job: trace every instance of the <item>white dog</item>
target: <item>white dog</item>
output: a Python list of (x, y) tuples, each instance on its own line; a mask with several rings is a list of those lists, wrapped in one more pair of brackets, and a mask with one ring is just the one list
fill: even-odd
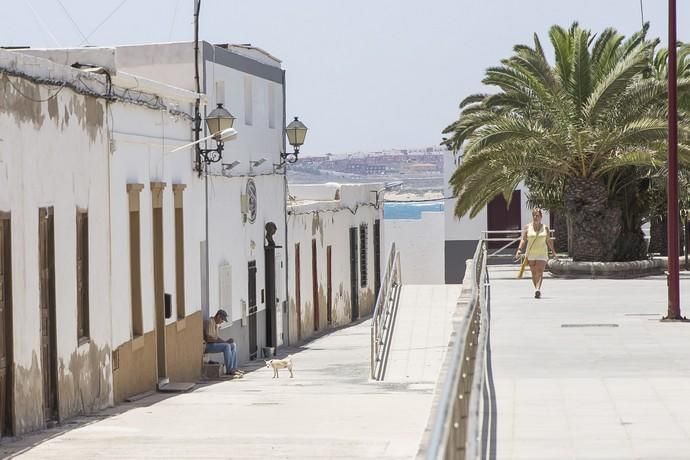
[(279, 378), (278, 370), (283, 368), (287, 368), (290, 373), (290, 378), (294, 378), (293, 371), (292, 355), (288, 355), (285, 359), (273, 359), (265, 361), (267, 368), (273, 368), (273, 378)]

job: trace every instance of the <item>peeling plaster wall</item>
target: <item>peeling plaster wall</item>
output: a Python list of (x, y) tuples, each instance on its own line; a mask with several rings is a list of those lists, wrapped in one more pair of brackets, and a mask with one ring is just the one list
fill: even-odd
[[(0, 210), (12, 212), (12, 288), (13, 293), (15, 397), (14, 401), (17, 435), (43, 427), (42, 365), (40, 349), (38, 208), (50, 206), (54, 208), (55, 254), (55, 284), (59, 414), (60, 419), (102, 408), (112, 403), (112, 381), (110, 363), (111, 335), (110, 322), (101, 319), (110, 317), (110, 302), (108, 230), (108, 143), (105, 101), (77, 94), (67, 87), (37, 85), (27, 80), (2, 74), (0, 80)], [(76, 208), (89, 209), (89, 244), (90, 342), (79, 347), (77, 342), (76, 279)], [(17, 57), (20, 67), (23, 58)]]
[[(374, 191), (380, 188), (380, 184), (339, 185), (339, 196), (343, 197), (350, 209), (342, 207), (343, 201), (332, 201), (333, 185), (329, 184), (320, 186), (290, 186), (290, 194), (298, 200), (289, 207), (288, 224), (288, 271), (290, 294), (289, 304), (290, 312), (290, 343), (299, 342), (298, 330), (301, 326), (301, 340), (314, 335), (314, 311), (312, 269), (312, 240), (316, 240), (319, 317), (318, 331), (328, 327), (327, 317), (327, 247), (331, 245), (332, 321), (330, 327), (340, 326), (351, 322), (349, 227), (358, 227), (358, 245), (360, 224), (367, 224), (367, 267), (368, 276), (367, 284), (363, 287), (358, 282), (359, 309), (360, 318), (372, 314), (375, 301), (374, 236), (374, 221), (382, 218), (382, 210), (375, 207), (367, 198), (375, 199)], [(300, 243), (300, 257), (301, 325), (297, 323), (295, 243)], [(304, 204), (299, 204), (301, 199), (306, 196), (312, 200)], [(324, 196), (328, 201), (312, 201), (319, 196)], [(382, 234), (381, 247), (382, 259), (384, 255)]]

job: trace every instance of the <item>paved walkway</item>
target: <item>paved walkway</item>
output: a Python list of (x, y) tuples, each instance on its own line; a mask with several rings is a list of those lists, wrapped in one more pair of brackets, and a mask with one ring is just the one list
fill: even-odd
[[(658, 322), (666, 312), (666, 282), (662, 276), (635, 280), (545, 280), (541, 300), (534, 299), (530, 280), (515, 280), (516, 267), (490, 267), (492, 291), (491, 354), (497, 406), (497, 459), (690, 459), (690, 324)], [(690, 278), (681, 280), (682, 301), (687, 317), (690, 312)]]
[[(331, 333), (293, 351), (295, 379), (290, 379), (284, 370), (279, 379), (272, 379), (272, 371), (264, 367), (255, 369), (240, 380), (226, 381), (200, 387), (189, 393), (173, 396), (155, 395), (138, 403), (119, 406), (100, 416), (78, 418), (70, 431), (56, 429), (22, 439), (10, 445), (0, 447), (0, 458), (15, 452), (20, 459), (164, 459), (179, 458), (196, 459), (339, 458), (409, 459), (415, 455), (428, 418), (432, 400), (433, 386), (402, 382), (369, 382), (370, 320)], [(423, 358), (422, 377), (431, 382), (431, 355), (438, 358), (438, 351)], [(434, 309), (429, 317), (443, 322)], [(435, 326), (428, 331), (450, 332)]]
[(412, 382), (432, 388), (436, 383), (448, 344), (451, 331), (451, 317), (456, 308), (462, 285), (404, 285), (402, 289), (384, 380), (388, 382)]

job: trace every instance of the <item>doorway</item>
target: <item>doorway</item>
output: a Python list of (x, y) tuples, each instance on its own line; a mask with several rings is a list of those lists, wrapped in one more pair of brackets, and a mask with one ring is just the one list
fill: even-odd
[(13, 416), (12, 412), (13, 394), (13, 379), (12, 370), (13, 366), (12, 347), (13, 341), (11, 279), (11, 246), (10, 217), (9, 213), (0, 213), (0, 438), (13, 435)]
[(319, 311), (320, 309), (318, 291), (318, 278), (317, 255), (317, 251), (316, 240), (312, 238), (312, 289), (313, 311), (313, 330), (316, 331), (319, 329)]
[(277, 328), (276, 281), (275, 252), (276, 246), (270, 244), (265, 247), (265, 280), (266, 302), (266, 326), (266, 347), (277, 347)]
[(256, 266), (256, 261), (250, 261), (248, 264), (248, 312), (249, 334), (249, 354), (250, 360), (256, 360), (258, 356), (257, 335), (257, 303), (256, 280), (257, 267)]
[(302, 340), (301, 319), (301, 276), (300, 243), (296, 243), (295, 246), (295, 301), (296, 305), (297, 327), (297, 338), (298, 342)]
[(43, 397), (44, 419), (48, 421), (58, 420), (57, 361), (56, 322), (55, 287), (54, 236), (54, 215), (52, 207), (39, 208), (39, 245), (40, 309), (41, 349), (41, 361), (43, 381)]
[[(496, 196), (487, 206), (487, 222), (488, 238), (512, 239), (520, 237), (521, 231), (521, 194), (520, 190), (515, 190), (512, 195), (510, 206), (508, 207), (505, 198), (501, 195)], [(489, 241), (488, 248), (500, 248), (508, 243), (507, 239), (506, 241)], [(509, 230), (515, 233), (492, 233), (492, 231), (507, 231)], [(517, 242), (508, 247), (517, 248)]]
[(373, 232), (374, 234), (374, 257), (375, 295), (375, 302), (378, 298), (378, 294), (380, 289), (381, 281), (381, 237), (380, 220), (376, 219), (374, 222)]
[(358, 240), (357, 227), (352, 227), (349, 229), (350, 251), (350, 281), (351, 315), (351, 321), (355, 321), (359, 316), (359, 305), (358, 298), (359, 294), (358, 267)]

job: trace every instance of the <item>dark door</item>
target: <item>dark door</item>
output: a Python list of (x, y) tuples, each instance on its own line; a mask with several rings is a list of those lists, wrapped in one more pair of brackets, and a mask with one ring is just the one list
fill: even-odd
[(357, 228), (352, 226), (349, 230), (350, 248), (350, 271), (351, 291), (350, 295), (351, 299), (351, 320), (353, 321), (359, 318), (359, 308), (358, 297), (359, 293), (358, 286), (358, 241)]
[(41, 338), (41, 360), (43, 380), (43, 395), (44, 417), (47, 421), (56, 420), (58, 416), (57, 369), (55, 287), (54, 240), (54, 224), (53, 207), (39, 209), (39, 258), (40, 280), (40, 316)]
[(380, 224), (380, 220), (376, 219), (374, 223), (374, 242), (374, 259), (375, 281), (375, 299), (377, 299), (381, 283), (381, 243)]
[(258, 355), (257, 336), (257, 302), (256, 279), (257, 268), (256, 267), (256, 261), (250, 261), (248, 264), (248, 311), (249, 333), (249, 348), (250, 360), (256, 360)]
[(312, 241), (312, 289), (313, 311), (313, 330), (316, 331), (319, 329), (319, 313), (320, 307), (319, 303), (318, 286), (318, 277), (317, 256), (317, 252), (316, 241), (314, 238)]
[(302, 338), (301, 321), (301, 276), (300, 243), (296, 243), (295, 246), (295, 300), (296, 304), (297, 326), (297, 338), (300, 342)]
[(332, 322), (332, 257), (331, 248), (330, 244), (327, 248), (327, 303), (327, 319), (329, 326)]
[(12, 336), (11, 267), (11, 242), (9, 214), (0, 213), (0, 437), (12, 435), (12, 403), (13, 399), (12, 382)]
[(276, 281), (275, 258), (275, 251), (276, 247), (273, 245), (267, 245), (265, 248), (265, 280), (266, 302), (266, 347), (277, 347), (276, 300)]
[(167, 376), (166, 363), (166, 353), (165, 320), (166, 316), (164, 284), (163, 234), (163, 211), (161, 207), (153, 207), (153, 240), (154, 272), (154, 294), (156, 326), (157, 361), (158, 377), (159, 379)]
[[(502, 195), (495, 197), (487, 206), (487, 227), (489, 238), (519, 238), (521, 230), (521, 195), (519, 189), (513, 192), (509, 208), (506, 201)], [(490, 248), (499, 248), (507, 244), (509, 241), (496, 241), (488, 243)], [(505, 231), (514, 229), (515, 233), (491, 233), (491, 231)], [(517, 242), (509, 247), (517, 248)]]

